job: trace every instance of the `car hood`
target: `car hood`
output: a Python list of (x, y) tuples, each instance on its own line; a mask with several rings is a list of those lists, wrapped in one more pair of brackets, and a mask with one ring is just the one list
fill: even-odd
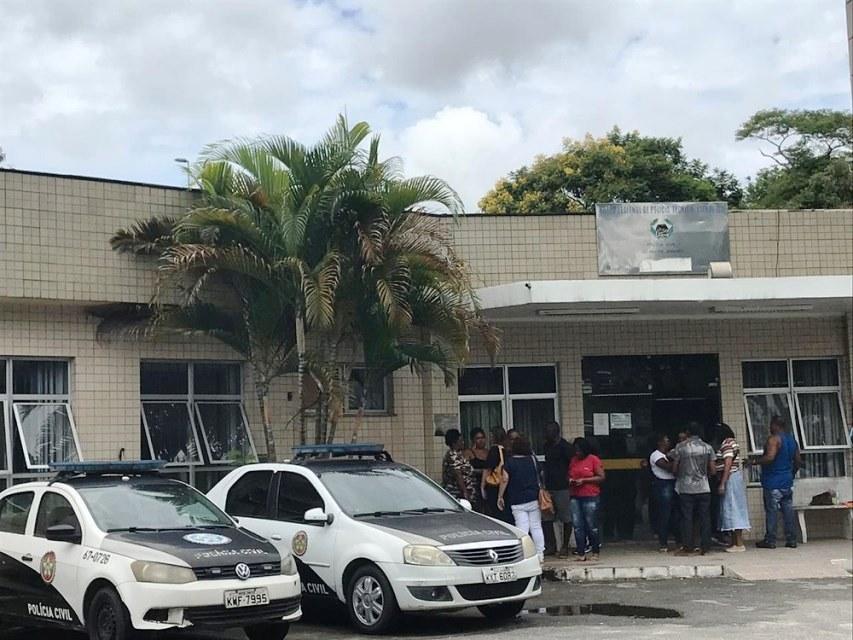
[(197, 530), (190, 529), (180, 530), (119, 532), (108, 533), (101, 545), (102, 549), (131, 557), (135, 556), (127, 545), (150, 549), (176, 558), (194, 568), (210, 567), (243, 563), (279, 562), (282, 558), (276, 547), (265, 539), (245, 529), (230, 528)]
[(432, 542), (440, 546), (460, 544), (518, 540), (519, 536), (512, 528), (495, 520), (476, 513), (466, 511), (397, 516), (387, 516), (371, 518), (360, 518), (359, 522), (415, 536)]

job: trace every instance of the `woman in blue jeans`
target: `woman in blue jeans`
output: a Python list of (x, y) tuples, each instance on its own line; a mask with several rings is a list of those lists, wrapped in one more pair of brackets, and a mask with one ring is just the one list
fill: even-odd
[[(568, 475), (570, 488), (572, 520), (575, 531), (578, 561), (599, 560), (600, 540), (598, 519), (601, 485), (605, 479), (605, 474), (601, 460), (593, 454), (591, 444), (584, 438), (576, 438), (573, 444), (575, 453), (570, 462)], [(588, 545), (592, 556), (587, 557), (587, 545)]]
[(661, 434), (657, 437), (656, 448), (649, 457), (650, 468), (653, 474), (652, 483), (652, 496), (656, 509), (656, 515), (655, 530), (658, 536), (660, 552), (668, 552), (668, 540), (670, 531), (675, 531), (677, 543), (679, 538), (674, 516), (675, 492), (675, 485), (676, 479), (673, 470), (673, 463), (666, 457), (671, 448), (671, 443), (667, 435)]

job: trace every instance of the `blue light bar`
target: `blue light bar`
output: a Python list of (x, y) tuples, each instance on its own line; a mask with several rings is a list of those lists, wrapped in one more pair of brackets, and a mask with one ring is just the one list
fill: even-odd
[(357, 443), (355, 444), (335, 444), (313, 445), (301, 445), (293, 447), (294, 456), (297, 458), (313, 456), (326, 456), (331, 457), (354, 456), (381, 456), (384, 452), (384, 445), (373, 443)]
[(136, 461), (103, 461), (81, 462), (56, 462), (50, 464), (50, 470), (64, 475), (70, 475), (85, 474), (94, 475), (125, 474), (129, 475), (154, 472), (164, 467), (167, 462), (162, 460), (140, 460)]

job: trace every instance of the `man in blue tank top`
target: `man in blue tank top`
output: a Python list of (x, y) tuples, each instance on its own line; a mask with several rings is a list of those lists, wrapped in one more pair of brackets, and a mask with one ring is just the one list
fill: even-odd
[(755, 461), (762, 466), (761, 480), (766, 521), (766, 531), (764, 539), (756, 543), (758, 548), (776, 549), (777, 518), (779, 510), (782, 511), (786, 542), (785, 546), (789, 548), (797, 548), (795, 516), (792, 502), (794, 477), (802, 465), (799, 447), (793, 435), (787, 431), (784, 419), (779, 416), (772, 416), (769, 427), (770, 434), (764, 446), (764, 454)]

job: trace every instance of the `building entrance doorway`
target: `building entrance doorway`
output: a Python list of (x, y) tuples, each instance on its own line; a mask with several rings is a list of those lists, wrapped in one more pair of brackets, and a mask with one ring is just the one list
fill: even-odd
[(589, 356), (582, 359), (584, 409), (584, 433), (599, 451), (608, 477), (602, 490), (601, 528), (605, 539), (627, 539), (651, 537), (652, 533), (649, 524), (649, 491), (651, 475), (646, 462), (655, 445), (656, 434), (665, 433), (675, 444), (679, 432), (692, 422), (699, 424), (701, 437), (721, 419), (718, 357), (714, 354), (693, 355), (637, 356)]

